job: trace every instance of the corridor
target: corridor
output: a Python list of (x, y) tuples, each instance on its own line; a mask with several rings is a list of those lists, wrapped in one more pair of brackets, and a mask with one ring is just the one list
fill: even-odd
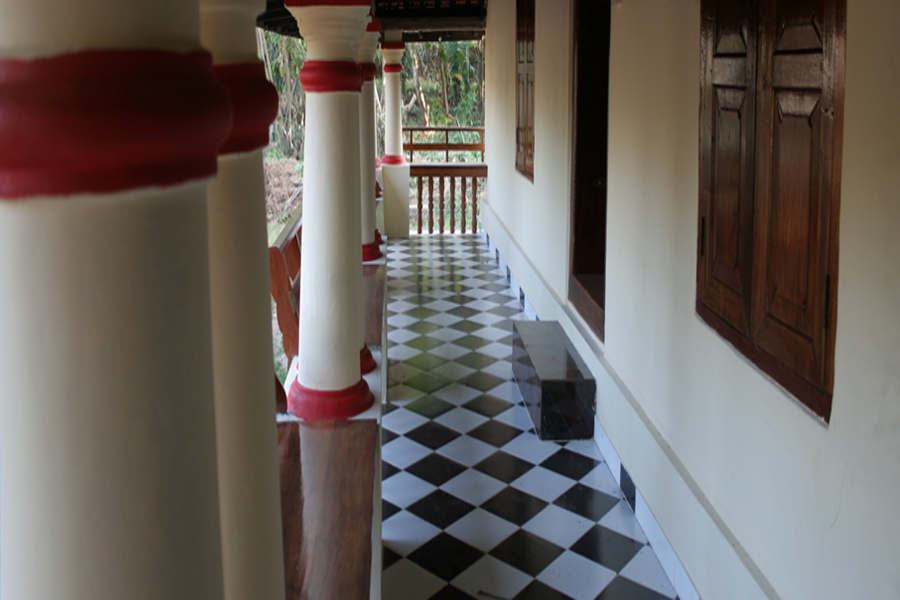
[(511, 354), (512, 320), (527, 318), (517, 296), (480, 235), (418, 237), (389, 243), (387, 296), (389, 356), (388, 402), (383, 416), (383, 600), (472, 599), (482, 600), (543, 599), (663, 600), (677, 595), (593, 441), (540, 442), (531, 431), (531, 422), (512, 379)]

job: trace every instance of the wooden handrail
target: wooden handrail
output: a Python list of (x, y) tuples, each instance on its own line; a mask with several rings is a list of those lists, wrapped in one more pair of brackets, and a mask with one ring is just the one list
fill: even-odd
[(410, 177), (417, 177), (428, 176), (437, 177), (441, 176), (464, 177), (487, 177), (487, 165), (483, 163), (414, 163), (410, 165)]
[(453, 132), (460, 131), (464, 132), (467, 131), (476, 131), (480, 132), (484, 131), (484, 127), (428, 127), (406, 126), (402, 128), (406, 131), (449, 131)]
[[(450, 152), (475, 152), (480, 153), (482, 163), (484, 159), (484, 127), (403, 127), (405, 141), (403, 151), (408, 154), (408, 159), (410, 163), (414, 162), (414, 152), (422, 151), (444, 152), (446, 162), (450, 161)], [(475, 143), (450, 142), (450, 133), (465, 133), (467, 132), (475, 132), (479, 134), (479, 141)], [(443, 141), (418, 141), (414, 139), (416, 133), (432, 133), (443, 134)]]

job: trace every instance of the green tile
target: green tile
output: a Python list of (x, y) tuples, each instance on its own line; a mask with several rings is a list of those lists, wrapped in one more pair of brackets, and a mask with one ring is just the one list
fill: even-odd
[(420, 373), (420, 369), (408, 365), (404, 363), (400, 363), (389, 366), (388, 371), (389, 377), (396, 382), (402, 382), (411, 377)]
[(414, 324), (405, 328), (405, 329), (421, 334), (425, 334), (441, 329), (441, 326), (425, 321), (421, 321)]
[(458, 322), (450, 325), (451, 328), (468, 333), (472, 333), (474, 331), (482, 329), (485, 327), (484, 325), (467, 320), (463, 320)]
[(478, 311), (468, 307), (460, 306), (446, 312), (450, 314), (464, 318), (467, 318), (476, 314), (480, 311)]
[(446, 386), (451, 382), (446, 378), (430, 373), (423, 373), (406, 380), (405, 385), (429, 394), (434, 392)]
[(426, 351), (444, 344), (445, 342), (439, 339), (429, 337), (424, 335), (409, 341), (405, 342), (405, 345), (424, 351)]
[(438, 313), (433, 310), (421, 306), (414, 309), (408, 310), (405, 314), (412, 317), (420, 319), (425, 319)]
[(445, 359), (428, 353), (423, 353), (415, 357), (409, 359), (404, 363), (421, 370), (428, 371), (437, 367), (447, 362)]
[(430, 419), (437, 417), (447, 412), (455, 407), (455, 405), (431, 396), (424, 396), (404, 406), (407, 410), (411, 410)]
[(455, 362), (476, 369), (482, 369), (492, 364), (497, 361), (497, 359), (478, 352), (472, 352), (455, 359)]
[(491, 343), (491, 341), (474, 335), (468, 335), (453, 341), (454, 344), (467, 348), (471, 350), (475, 350)]
[(483, 392), (495, 388), (506, 380), (484, 372), (479, 371), (468, 376), (460, 380), (459, 382), (470, 387), (477, 389)]
[(500, 306), (490, 310), (488, 312), (504, 317), (508, 317), (522, 311), (506, 306)]

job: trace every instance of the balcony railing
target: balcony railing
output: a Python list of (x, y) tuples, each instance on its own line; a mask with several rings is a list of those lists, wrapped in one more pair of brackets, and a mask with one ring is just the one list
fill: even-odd
[[(415, 217), (410, 226), (411, 230), (420, 234), (477, 232), (479, 216), (478, 205), (479, 192), (483, 190), (487, 175), (487, 167), (484, 163), (484, 128), (466, 128), (406, 127), (404, 131), (404, 152), (409, 156), (411, 180), (415, 179), (415, 187), (417, 191)], [(435, 155), (440, 158), (443, 153), (443, 162), (434, 162)], [(425, 160), (416, 162), (417, 154)]]

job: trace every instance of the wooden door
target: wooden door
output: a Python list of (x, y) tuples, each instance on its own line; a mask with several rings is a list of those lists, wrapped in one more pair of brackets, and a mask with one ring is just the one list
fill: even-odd
[(605, 301), (608, 124), (610, 23), (610, 0), (578, 0), (575, 7), (576, 59), (574, 176), (572, 214), (572, 250), (569, 298), (598, 336), (602, 339)]

